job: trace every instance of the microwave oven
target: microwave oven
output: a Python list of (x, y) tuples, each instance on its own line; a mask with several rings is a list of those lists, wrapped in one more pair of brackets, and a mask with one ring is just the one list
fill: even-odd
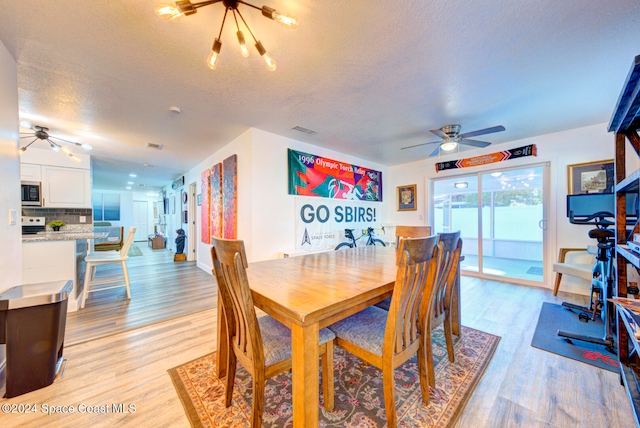
[(42, 206), (42, 200), (41, 183), (37, 182), (21, 181), (21, 192), (22, 206)]

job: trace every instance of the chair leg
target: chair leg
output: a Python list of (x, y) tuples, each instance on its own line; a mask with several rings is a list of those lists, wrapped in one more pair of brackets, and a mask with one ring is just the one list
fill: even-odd
[(127, 293), (127, 298), (129, 299), (131, 298), (130, 289), (130, 284), (126, 261), (121, 261), (123, 271), (125, 284)]
[(229, 352), (226, 363), (226, 371), (227, 375), (225, 379), (225, 406), (227, 408), (231, 405), (232, 399), (235, 376), (236, 370), (236, 358), (235, 354), (231, 348)]
[(425, 405), (429, 405), (429, 395), (430, 391), (429, 387), (427, 363), (427, 348), (423, 341), (419, 347), (417, 356), (418, 362), (419, 379), (420, 383), (422, 398)]
[(427, 327), (427, 331), (424, 343), (425, 343), (425, 347), (427, 371), (428, 378), (429, 384), (432, 388), (436, 386), (435, 381), (435, 372), (434, 368), (433, 355), (431, 334), (430, 327)]
[(87, 263), (86, 266), (85, 276), (82, 296), (81, 297), (80, 308), (84, 308), (85, 304), (87, 298), (92, 276), (91, 273), (93, 266), (91, 263)]
[(447, 351), (449, 358), (450, 362), (453, 363), (455, 362), (454, 353), (451, 320), (448, 313), (447, 313), (443, 324), (445, 336)]
[(383, 382), (384, 398), (387, 421), (387, 427), (397, 427), (397, 420), (395, 396), (395, 387), (394, 370), (390, 361), (386, 364), (383, 364)]
[(251, 428), (260, 428), (262, 425), (262, 417), (264, 405), (265, 380), (264, 375), (264, 371), (260, 370), (256, 370), (253, 376), (253, 384), (252, 405)]
[(561, 281), (562, 275), (561, 273), (556, 273), (556, 277), (555, 282), (553, 294), (555, 296), (557, 296), (557, 292), (558, 293)]
[(332, 411), (334, 408), (334, 371), (333, 367), (334, 363), (334, 343), (332, 341), (326, 343), (326, 351), (322, 356), (322, 366), (323, 388), (324, 406), (327, 411)]

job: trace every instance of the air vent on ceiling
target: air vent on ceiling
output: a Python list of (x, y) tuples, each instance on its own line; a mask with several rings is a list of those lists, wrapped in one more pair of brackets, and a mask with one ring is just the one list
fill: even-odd
[(153, 149), (162, 150), (163, 146), (164, 145), (160, 145), (153, 143), (151, 143), (147, 142), (145, 147), (148, 148)]
[(139, 184), (139, 187), (146, 187), (146, 184)]
[(290, 129), (292, 130), (307, 134), (308, 135), (312, 135), (317, 134), (317, 131), (315, 131), (299, 126), (295, 126)]

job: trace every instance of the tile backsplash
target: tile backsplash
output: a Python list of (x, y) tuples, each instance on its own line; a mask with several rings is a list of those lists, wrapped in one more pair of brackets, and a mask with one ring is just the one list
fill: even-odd
[[(62, 230), (71, 231), (93, 231), (93, 218), (92, 209), (86, 208), (36, 208), (22, 207), (22, 216), (45, 217), (47, 223), (53, 220), (61, 220), (68, 224)], [(85, 223), (80, 223), (80, 216), (84, 216), (86, 221)]]

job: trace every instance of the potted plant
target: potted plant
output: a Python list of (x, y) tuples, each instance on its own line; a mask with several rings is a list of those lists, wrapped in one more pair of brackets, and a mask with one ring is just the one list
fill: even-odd
[(66, 223), (64, 221), (60, 220), (53, 220), (46, 225), (50, 227), (55, 231), (59, 231), (60, 229), (60, 227), (62, 227), (66, 226)]

